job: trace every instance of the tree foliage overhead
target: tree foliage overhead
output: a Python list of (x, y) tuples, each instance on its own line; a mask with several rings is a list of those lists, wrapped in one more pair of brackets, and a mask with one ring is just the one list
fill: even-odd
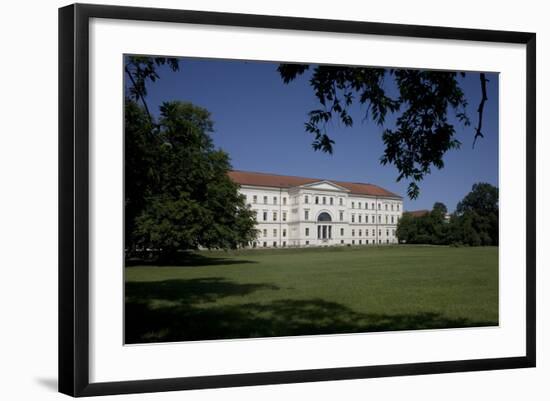
[(152, 121), (152, 117), (145, 99), (147, 95), (147, 82), (156, 82), (159, 78), (157, 67), (167, 64), (172, 71), (179, 71), (179, 60), (176, 58), (158, 57), (138, 56), (127, 56), (125, 60), (125, 73), (130, 81), (127, 92), (127, 96), (135, 101), (141, 101), (142, 104), (150, 120)]
[[(355, 102), (367, 106), (361, 119), (374, 121), (378, 126), (383, 126), (389, 113), (400, 113), (396, 120), (395, 128), (383, 130), (382, 138), (385, 145), (385, 151), (381, 158), (381, 164), (394, 164), (398, 171), (397, 182), (405, 179), (409, 181), (407, 193), (412, 200), (420, 194), (418, 184), (434, 167), (440, 169), (444, 167), (443, 155), (449, 150), (459, 148), (461, 144), (455, 137), (456, 129), (449, 121), (449, 113), (453, 113), (455, 118), (466, 127), (471, 124), (465, 112), (467, 101), (458, 81), (458, 77), (463, 77), (464, 73), (440, 71), (431, 71), (318, 65), (313, 68), (309, 82), (321, 106), (309, 112), (309, 119), (305, 124), (306, 131), (314, 135), (313, 148), (332, 154), (335, 143), (327, 129), (329, 121), (336, 119), (348, 127), (354, 125), (354, 120), (350, 113), (350, 106)], [(277, 70), (285, 83), (289, 83), (310, 69), (310, 65), (296, 64), (280, 64)], [(483, 97), (478, 110), (480, 116), (475, 138), (482, 137), (481, 128), (481, 120), (484, 104), (487, 99), (485, 87), (486, 80), (483, 73), (481, 82)], [(399, 93), (396, 97), (389, 96), (385, 87), (386, 78), (393, 79)]]

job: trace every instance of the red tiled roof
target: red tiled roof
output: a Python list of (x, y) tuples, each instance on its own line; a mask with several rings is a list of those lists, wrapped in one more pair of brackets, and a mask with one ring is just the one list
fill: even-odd
[(236, 171), (230, 171), (228, 174), (233, 181), (240, 185), (260, 186), (280, 188), (288, 188), (323, 181), (328, 181), (342, 187), (346, 188), (353, 194), (401, 198), (402, 197), (373, 184), (345, 182), (325, 179), (297, 177), (254, 172)]
[(428, 210), (417, 210), (413, 211), (405, 211), (404, 213), (412, 215), (414, 217), (421, 217), (426, 215), (430, 213), (430, 211)]

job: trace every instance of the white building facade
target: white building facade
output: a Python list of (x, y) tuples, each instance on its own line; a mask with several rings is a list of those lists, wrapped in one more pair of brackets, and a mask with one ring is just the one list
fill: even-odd
[(356, 183), (239, 171), (233, 171), (229, 173), (232, 180), (240, 186), (240, 192), (246, 197), (246, 202), (256, 213), (258, 236), (250, 247), (293, 247), (359, 245), (378, 245), (397, 244), (396, 228), (403, 211), (402, 197), (373, 184)]

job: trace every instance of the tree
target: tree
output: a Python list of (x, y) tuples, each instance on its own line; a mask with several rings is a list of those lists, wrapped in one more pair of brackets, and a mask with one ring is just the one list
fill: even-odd
[(178, 250), (204, 248), (234, 248), (245, 245), (256, 238), (255, 216), (227, 174), (231, 167), (229, 157), (225, 152), (215, 149), (210, 134), (214, 129), (209, 111), (189, 103), (177, 102), (166, 102), (161, 106), (158, 120), (151, 114), (146, 101), (147, 85), (159, 79), (157, 67), (166, 64), (174, 71), (179, 70), (179, 61), (174, 58), (129, 57), (125, 58), (125, 72), (129, 80), (127, 87), (125, 115), (125, 242), (128, 258), (135, 249), (157, 249), (165, 257), (173, 256)]
[(478, 183), (473, 185), (470, 193), (468, 193), (462, 201), (458, 203), (456, 213), (472, 226), (479, 236), (479, 242), (483, 245), (498, 245), (499, 241), (499, 191), (497, 187), (487, 183)]
[[(131, 238), (126, 244), (138, 248), (149, 248), (157, 250), (165, 257), (170, 258), (179, 250), (196, 249), (200, 247), (211, 248), (234, 248), (245, 245), (256, 238), (255, 217), (227, 173), (231, 168), (229, 157), (225, 152), (215, 149), (209, 134), (214, 128), (208, 111), (188, 103), (176, 102), (167, 102), (162, 105), (156, 131), (138, 136), (147, 146), (140, 146), (134, 143), (128, 144), (126, 158), (126, 179), (131, 192), (126, 191), (127, 205), (134, 205), (127, 213), (127, 235)], [(127, 129), (137, 126), (148, 127), (145, 110), (129, 99), (127, 105)]]
[[(309, 120), (305, 124), (306, 131), (314, 135), (312, 146), (316, 150), (332, 153), (334, 141), (328, 134), (327, 125), (335, 116), (346, 126), (352, 126), (354, 122), (349, 110), (354, 101), (366, 106), (364, 120), (371, 119), (380, 126), (384, 125), (388, 113), (401, 112), (397, 119), (395, 129), (384, 129), (382, 136), (386, 148), (381, 159), (382, 164), (394, 164), (398, 171), (397, 181), (404, 179), (409, 180), (407, 193), (412, 200), (418, 197), (420, 188), (417, 183), (430, 173), (432, 168), (440, 169), (444, 167), (443, 156), (448, 150), (460, 148), (461, 144), (455, 137), (455, 128), (449, 121), (448, 116), (449, 110), (453, 112), (458, 121), (467, 126), (470, 122), (465, 112), (467, 101), (457, 79), (465, 73), (437, 71), (424, 71), (408, 69), (392, 69), (357, 67), (327, 66), (319, 65), (314, 67), (310, 80), (310, 84), (322, 108), (309, 111)], [(289, 83), (310, 69), (310, 65), (298, 64), (280, 64), (277, 70), (285, 83)], [(487, 100), (486, 85), (487, 80), (484, 73), (480, 73), (480, 81), (482, 96), (478, 109), (479, 117), (473, 143), (482, 136), (482, 120), (484, 105)], [(399, 92), (399, 96), (394, 98), (388, 95), (385, 86), (385, 81), (388, 77), (392, 78)]]
[(472, 186), (472, 190), (466, 196), (457, 206), (457, 213), (461, 214), (468, 211), (474, 211), (483, 214), (498, 214), (499, 206), (499, 192), (497, 187), (487, 183), (477, 183)]
[(126, 98), (125, 105), (125, 150), (124, 154), (125, 158), (125, 182), (124, 186), (125, 194), (125, 248), (130, 252), (136, 248), (135, 223), (137, 217), (145, 208), (146, 200), (152, 193), (152, 184), (155, 174), (154, 164), (155, 154), (159, 144), (158, 139), (153, 133), (153, 126), (149, 117), (143, 108), (130, 98)]

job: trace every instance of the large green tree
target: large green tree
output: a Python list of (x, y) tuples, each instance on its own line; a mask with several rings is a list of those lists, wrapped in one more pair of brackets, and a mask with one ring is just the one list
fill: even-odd
[(153, 249), (159, 252), (162, 257), (172, 257), (177, 251), (200, 248), (234, 248), (245, 245), (256, 237), (255, 216), (227, 174), (231, 167), (229, 156), (224, 152), (215, 148), (210, 135), (213, 130), (213, 123), (209, 112), (190, 103), (176, 102), (166, 102), (161, 106), (159, 119), (151, 113), (146, 100), (147, 85), (159, 79), (157, 68), (165, 64), (175, 71), (179, 69), (178, 59), (129, 56), (125, 60), (125, 71), (127, 78), (125, 109), (125, 244), (127, 257), (132, 257), (136, 250)]
[(414, 216), (409, 213), (404, 213), (398, 224), (397, 235), (401, 242), (416, 244), (432, 244), (437, 245), (450, 244), (476, 246), (498, 245), (499, 241), (498, 210), (498, 188), (486, 183), (473, 184), (472, 189), (457, 206), (456, 212), (451, 215), (450, 219), (446, 219), (447, 209), (443, 203), (435, 202), (432, 211), (420, 216)]
[(190, 103), (176, 102), (165, 102), (160, 109), (160, 117), (158, 123), (158, 141), (152, 168), (154, 172), (150, 190), (145, 200), (145, 206), (136, 219), (134, 234), (140, 247), (159, 249), (164, 254), (172, 254), (179, 250), (194, 249), (199, 247), (212, 248), (234, 248), (246, 245), (256, 237), (254, 214), (238, 191), (237, 185), (233, 183), (227, 174), (231, 167), (228, 154), (216, 149), (209, 134), (213, 127), (209, 112)]
[[(328, 131), (329, 123), (334, 117), (345, 126), (353, 126), (354, 120), (349, 109), (354, 102), (366, 106), (360, 120), (371, 120), (380, 126), (384, 125), (388, 114), (398, 113), (394, 129), (387, 128), (382, 130), (382, 138), (386, 147), (380, 160), (382, 164), (393, 164), (398, 170), (397, 181), (409, 180), (407, 195), (414, 200), (420, 193), (419, 183), (433, 168), (440, 169), (444, 167), (443, 155), (449, 150), (459, 148), (461, 144), (456, 137), (456, 130), (449, 118), (449, 114), (453, 114), (457, 121), (466, 126), (470, 124), (466, 112), (467, 100), (460, 86), (459, 79), (464, 73), (437, 71), (426, 71), (409, 69), (353, 67), (322, 65), (313, 66), (302, 64), (281, 64), (278, 68), (279, 74), (285, 83), (289, 83), (312, 68), (309, 82), (319, 102), (320, 108), (309, 111), (309, 119), (305, 124), (306, 131), (314, 135), (312, 146), (316, 150), (332, 153), (335, 141)], [(482, 120), (484, 105), (487, 100), (486, 77), (484, 73), (480, 73), (481, 98), (478, 108), (479, 116), (473, 143), (482, 136)], [(392, 80), (397, 89), (398, 96), (389, 96), (386, 86), (388, 80)]]

